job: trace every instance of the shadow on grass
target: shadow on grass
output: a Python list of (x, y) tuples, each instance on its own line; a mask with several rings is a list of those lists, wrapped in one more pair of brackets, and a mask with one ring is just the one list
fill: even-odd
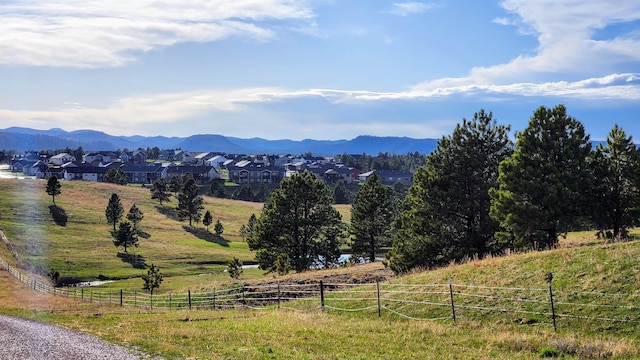
[(175, 208), (171, 207), (156, 205), (155, 207), (158, 212), (166, 216), (170, 219), (178, 221), (178, 217)]
[(66, 212), (63, 208), (59, 207), (56, 205), (50, 205), (49, 207), (50, 213), (55, 223), (60, 226), (66, 226), (68, 219)]
[(188, 232), (201, 239), (210, 242), (215, 243), (221, 246), (229, 247), (229, 241), (225, 240), (222, 236), (216, 235), (210, 232), (205, 229), (196, 228), (185, 225), (183, 225), (183, 229)]
[(119, 258), (124, 262), (129, 263), (133, 268), (140, 269), (146, 269), (147, 265), (145, 259), (142, 255), (132, 254), (120, 252), (117, 255), (118, 259)]
[(149, 233), (141, 230), (137, 230), (136, 233), (140, 238), (148, 239), (152, 236)]

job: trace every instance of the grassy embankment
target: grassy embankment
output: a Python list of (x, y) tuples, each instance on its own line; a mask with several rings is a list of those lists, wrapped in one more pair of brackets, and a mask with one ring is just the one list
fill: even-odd
[[(62, 194), (56, 197), (56, 208), (44, 190), (45, 182), (36, 180), (20, 180), (2, 179), (0, 189), (0, 225), (9, 239), (15, 244), (19, 256), (45, 275), (51, 269), (59, 271), (61, 276), (87, 281), (101, 278), (124, 279), (104, 286), (128, 289), (141, 287), (139, 278), (144, 272), (144, 266), (153, 263), (160, 268), (165, 277), (160, 292), (175, 289), (198, 288), (217, 281), (225, 281), (230, 278), (223, 271), (228, 260), (238, 256), (246, 265), (254, 262), (254, 256), (240, 235), (240, 226), (245, 224), (252, 213), (259, 215), (263, 204), (222, 199), (205, 196), (205, 211), (210, 210), (215, 220), (220, 219), (224, 227), (224, 233), (219, 237), (214, 235), (212, 225), (209, 233), (201, 223), (190, 229), (187, 222), (179, 222), (175, 216), (176, 199), (162, 205), (151, 200), (149, 188), (125, 187), (102, 183), (76, 182), (62, 182)], [(118, 193), (126, 214), (134, 202), (144, 213), (144, 218), (139, 227), (145, 235), (140, 238), (139, 247), (129, 249), (129, 255), (113, 245), (110, 233), (112, 228), (106, 221), (104, 213), (111, 193)], [(244, 278), (262, 277), (262, 271), (255, 269), (245, 269)], [(3, 245), (0, 255), (9, 262), (12, 258)], [(339, 209), (348, 222), (349, 207), (343, 206)]]
[[(6, 272), (0, 272), (0, 312), (53, 322), (97, 335), (116, 343), (168, 358), (309, 359), (375, 359), (379, 358), (428, 359), (532, 359), (563, 352), (566, 358), (637, 358), (640, 354), (636, 322), (615, 322), (576, 318), (559, 318), (559, 333), (555, 334), (547, 319), (523, 323), (521, 314), (461, 311), (462, 318), (454, 325), (450, 320), (435, 322), (403, 319), (386, 313), (379, 319), (375, 313), (297, 312), (272, 310), (260, 311), (200, 311), (148, 312), (139, 309), (109, 308), (36, 294), (17, 284)], [(169, 274), (167, 289), (207, 287), (213, 282), (229, 281), (222, 274), (211, 275), (225, 266), (220, 264), (235, 255), (249, 261), (252, 257), (236, 231), (246, 219), (253, 204), (206, 199), (207, 206), (225, 225), (224, 239), (229, 243), (209, 241), (183, 229), (182, 224), (155, 210), (157, 205), (148, 199), (148, 190), (123, 188), (104, 184), (63, 183), (63, 193), (56, 202), (68, 213), (66, 226), (57, 225), (49, 213), (50, 198), (44, 194), (42, 182), (2, 182), (0, 198), (1, 223), (7, 236), (18, 245), (19, 255), (39, 266), (67, 264), (60, 272), (88, 278), (96, 277), (96, 270), (106, 276), (138, 276), (142, 271), (119, 259), (109, 237), (109, 226), (104, 219), (104, 208), (111, 192), (119, 192), (126, 210), (134, 200), (146, 215), (141, 228), (151, 235), (134, 251), (148, 263), (154, 262)], [(426, 272), (419, 272), (395, 279), (390, 282), (422, 284), (442, 283), (452, 278), (454, 283), (504, 287), (545, 288), (544, 274), (554, 272), (554, 287), (565, 303), (582, 303), (588, 301), (579, 297), (581, 292), (640, 294), (640, 243), (602, 244), (589, 233), (571, 234), (558, 250), (528, 253), (475, 261)], [(586, 317), (621, 318), (620, 309), (582, 306), (576, 313)], [(353, 270), (369, 272), (379, 268), (381, 264), (370, 264)], [(140, 288), (140, 279), (127, 283), (132, 288)], [(0, 254), (5, 259), (10, 255), (3, 245)], [(319, 278), (330, 275), (326, 272), (312, 273)], [(635, 309), (627, 311), (630, 318), (636, 319)], [(262, 276), (257, 272), (245, 276), (256, 278)], [(640, 306), (633, 300), (628, 306)]]

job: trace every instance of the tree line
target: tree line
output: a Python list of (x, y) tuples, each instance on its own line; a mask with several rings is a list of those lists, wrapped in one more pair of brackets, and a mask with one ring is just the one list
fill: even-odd
[(481, 110), (458, 124), (452, 134), (440, 138), (436, 148), (416, 171), (413, 184), (402, 199), (393, 199), (391, 188), (381, 184), (376, 177), (371, 177), (358, 192), (352, 207), (351, 223), (345, 227), (332, 205), (331, 191), (310, 173), (298, 174), (282, 181), (267, 200), (264, 210), (249, 228), (247, 240), (262, 269), (269, 271), (304, 270), (316, 266), (336, 265), (341, 246), (347, 244), (355, 256), (373, 261), (385, 246), (392, 245), (384, 263), (399, 274), (417, 267), (431, 268), (468, 258), (502, 254), (508, 250), (555, 248), (560, 237), (575, 229), (598, 229), (598, 235), (618, 241), (628, 237), (628, 229), (637, 224), (640, 216), (640, 153), (630, 137), (616, 124), (604, 142), (593, 145), (582, 123), (569, 115), (562, 104), (552, 108), (540, 107), (534, 113), (525, 129), (515, 134), (515, 143), (510, 137), (511, 126), (497, 123), (492, 113)]

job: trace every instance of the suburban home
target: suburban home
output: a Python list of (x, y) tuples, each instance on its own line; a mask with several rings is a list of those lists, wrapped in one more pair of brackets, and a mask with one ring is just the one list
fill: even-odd
[(45, 178), (47, 170), (48, 170), (49, 166), (43, 161), (39, 160), (31, 166), (30, 173), (34, 175), (29, 175), (31, 176), (35, 176), (40, 179), (41, 179)]
[(108, 167), (92, 166), (78, 166), (74, 167), (67, 167), (63, 168), (62, 172), (64, 180), (79, 180), (97, 182), (103, 182), (105, 173), (110, 169)]
[(180, 149), (170, 149), (168, 150), (163, 150), (160, 155), (160, 160), (171, 161), (183, 160), (182, 159), (183, 151)]
[(402, 170), (373, 170), (359, 175), (358, 180), (365, 181), (375, 172), (380, 180), (380, 182), (387, 185), (391, 185), (399, 182), (405, 185), (409, 186), (413, 184), (413, 175), (410, 171)]
[(182, 162), (186, 164), (190, 164), (194, 165), (197, 164), (198, 159), (196, 157), (204, 152), (196, 151), (183, 151), (182, 156)]
[(320, 164), (318, 163), (306, 164), (298, 162), (300, 163), (287, 165), (287, 177), (289, 177), (295, 173), (300, 173), (304, 171), (309, 171), (315, 175), (317, 179), (321, 180), (326, 184), (334, 184), (340, 180), (347, 184), (351, 184), (354, 179), (353, 174), (351, 169), (341, 164)]
[(65, 153), (61, 153), (56, 155), (55, 155), (50, 158), (49, 161), (50, 164), (60, 166), (66, 163), (76, 161), (76, 158), (69, 154)]
[(284, 175), (283, 169), (272, 166), (265, 166), (249, 162), (248, 164), (241, 164), (244, 166), (238, 166), (232, 165), (228, 166), (229, 174), (229, 181), (239, 184), (257, 183), (276, 184), (280, 182)]
[(118, 159), (118, 155), (114, 152), (108, 151), (100, 151), (98, 152), (90, 152), (83, 155), (82, 161), (86, 163), (95, 164), (101, 163), (106, 164), (114, 161)]
[(199, 166), (177, 165), (172, 165), (163, 168), (167, 170), (164, 176), (166, 179), (170, 179), (176, 175), (182, 177), (187, 173), (191, 174), (198, 184), (202, 184), (220, 178), (218, 171), (212, 166)]
[(207, 160), (206, 160), (204, 165), (212, 166), (217, 168), (221, 168), (226, 161), (230, 160), (221, 155), (217, 155), (213, 157)]
[(11, 172), (20, 173), (24, 173), (26, 167), (27, 168), (32, 166), (37, 162), (35, 161), (29, 160), (22, 158), (17, 160), (13, 160), (10, 166), (10, 170)]
[(129, 183), (140, 184), (149, 184), (154, 183), (156, 179), (163, 178), (166, 168), (159, 164), (143, 165), (124, 164), (118, 168), (118, 169), (125, 173), (127, 177)]

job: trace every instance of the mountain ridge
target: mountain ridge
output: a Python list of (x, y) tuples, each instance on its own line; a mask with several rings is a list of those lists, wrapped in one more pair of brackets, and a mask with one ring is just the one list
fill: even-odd
[(23, 151), (82, 147), (84, 151), (108, 151), (154, 147), (162, 149), (176, 149), (245, 154), (298, 154), (311, 153), (315, 155), (360, 154), (364, 153), (374, 155), (381, 153), (392, 153), (401, 154), (417, 152), (424, 154), (430, 153), (437, 145), (437, 139), (418, 139), (406, 137), (382, 137), (367, 135), (358, 136), (350, 140), (316, 140), (312, 139), (296, 140), (283, 139), (271, 140), (256, 137), (246, 139), (215, 134), (198, 134), (185, 137), (145, 136), (140, 135), (126, 136), (114, 136), (103, 132), (88, 129), (71, 131), (55, 128), (47, 130), (40, 130), (23, 127), (11, 127), (0, 130), (0, 149)]

